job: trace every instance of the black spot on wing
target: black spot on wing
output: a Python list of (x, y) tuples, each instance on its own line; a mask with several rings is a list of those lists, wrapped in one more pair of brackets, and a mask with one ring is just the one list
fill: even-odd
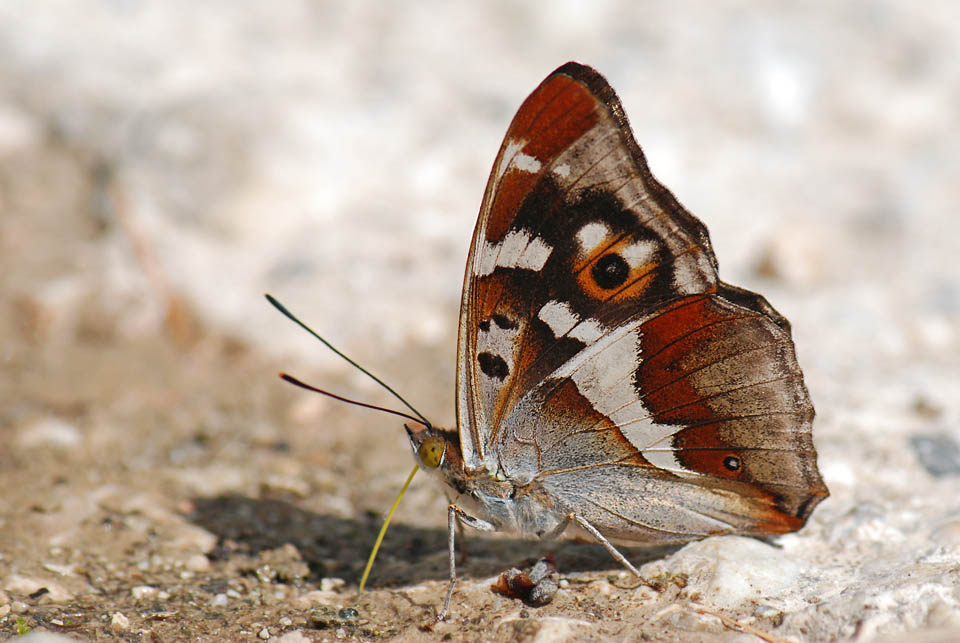
[[(610, 241), (625, 240), (631, 243), (651, 241), (659, 251), (651, 263), (656, 266), (652, 279), (645, 289), (644, 302), (634, 302), (634, 309), (646, 305), (652, 308), (675, 296), (671, 281), (672, 270), (665, 266), (673, 260), (665, 253), (666, 243), (656, 232), (641, 222), (636, 212), (627, 208), (614, 192), (601, 186), (567, 192), (559, 186), (551, 175), (542, 178), (521, 205), (510, 230), (523, 230), (553, 249), (543, 268), (537, 272), (514, 270), (511, 279), (516, 283), (514, 292), (522, 293), (531, 317), (549, 300), (564, 301), (582, 319), (594, 317), (603, 321), (609, 311), (605, 304), (582, 292), (573, 267), (579, 261), (580, 247), (576, 233), (589, 223), (603, 223), (610, 231)], [(611, 251), (607, 256), (590, 266), (592, 280), (614, 296), (617, 289), (627, 286), (630, 270), (625, 258)]]
[(623, 284), (630, 272), (630, 268), (625, 259), (619, 255), (614, 253), (610, 253), (603, 256), (594, 264), (591, 270), (591, 275), (599, 287), (608, 290), (615, 288)]
[(492, 317), (493, 322), (500, 328), (505, 330), (509, 330), (516, 329), (518, 326), (516, 322), (508, 317), (504, 315), (500, 314), (494, 314)]
[(488, 376), (503, 381), (509, 373), (509, 367), (503, 358), (492, 353), (486, 352), (482, 352), (477, 355), (477, 358), (481, 371)]

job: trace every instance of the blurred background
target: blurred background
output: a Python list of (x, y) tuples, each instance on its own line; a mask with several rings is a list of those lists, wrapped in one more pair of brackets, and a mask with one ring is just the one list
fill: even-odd
[[(269, 291), (341, 349), (395, 385), (438, 424), (453, 422), (454, 355), (463, 264), (488, 173), (509, 121), (527, 94), (553, 69), (571, 59), (595, 66), (617, 90), (653, 172), (710, 229), (723, 280), (760, 291), (793, 322), (799, 357), (819, 416), (816, 432), (822, 467), (834, 496), (820, 511), (835, 518), (865, 499), (891, 510), (902, 501), (939, 519), (957, 509), (946, 485), (960, 470), (960, 217), (960, 3), (863, 0), (800, 3), (726, 2), (417, 2), (44, 0), (0, 3), (0, 438), (11, 446), (0, 458), (0, 478), (30, 473), (53, 490), (57, 462), (126, 484), (133, 470), (149, 495), (151, 480), (186, 496), (278, 487), (295, 492), (318, 511), (348, 516), (381, 507), (409, 464), (403, 433), (393, 421), (284, 389), (274, 376), (278, 367), (370, 402), (388, 403), (384, 394), (271, 308), (261, 296)], [(426, 514), (437, 527), (445, 522), (439, 492), (414, 492), (407, 520)], [(250, 444), (293, 445), (281, 466), (275, 449), (251, 464)]]
[[(958, 287), (952, 261), (957, 186), (958, 9), (950, 2), (913, 3), (875, 0), (771, 6), (748, 2), (654, 4), (616, 1), (453, 5), (447, 3), (231, 2), (87, 1), (3, 2), (0, 11), (0, 154), (21, 168), (47, 146), (60, 146), (82, 155), (105, 202), (59, 212), (51, 235), (85, 224), (94, 233), (76, 242), (72, 266), (52, 267), (42, 238), (32, 239), (29, 253), (17, 246), (15, 215), (68, 189), (49, 166), (31, 171), (38, 189), (4, 205), (4, 256), (22, 252), (31, 264), (5, 276), (5, 292), (23, 291), (61, 312), (96, 290), (121, 332), (146, 332), (157, 323), (157, 277), (204, 319), (262, 347), (341, 367), (256, 299), (265, 290), (274, 293), (352, 353), (378, 359), (412, 343), (448, 343), (455, 330), (462, 266), (490, 165), (514, 110), (543, 77), (568, 59), (596, 66), (618, 91), (655, 174), (710, 227), (725, 280), (803, 294), (797, 304), (781, 299), (788, 316), (802, 315), (797, 332), (830, 344), (830, 358), (855, 366), (884, 352), (943, 352), (957, 346)], [(844, 292), (845, 310), (827, 310), (836, 291)]]

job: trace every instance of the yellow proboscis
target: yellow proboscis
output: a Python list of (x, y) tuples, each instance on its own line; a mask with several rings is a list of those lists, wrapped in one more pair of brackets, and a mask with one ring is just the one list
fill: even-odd
[(369, 557), (362, 575), (358, 590), (358, 593), (362, 593), (364, 589), (367, 579), (372, 568), (373, 563), (392, 518), (399, 504), (401, 499), (419, 468), (419, 465), (415, 465), (399, 493), (388, 513), (381, 528)]

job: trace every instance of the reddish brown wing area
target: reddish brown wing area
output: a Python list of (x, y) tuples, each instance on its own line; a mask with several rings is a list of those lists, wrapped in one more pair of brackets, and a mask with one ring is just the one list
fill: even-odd
[[(651, 175), (630, 130), (617, 97), (603, 78), (590, 68), (570, 62), (550, 75), (523, 103), (508, 131), (489, 181), (468, 260), (460, 322), (458, 397), (458, 420), (467, 468), (489, 466), (487, 459), (504, 417), (523, 395), (590, 342), (592, 335), (573, 329), (559, 330), (564, 313), (581, 322), (595, 317), (611, 328), (639, 310), (653, 311), (664, 302), (685, 294), (712, 292), (716, 287), (715, 265), (706, 230)], [(558, 303), (569, 308), (569, 313), (556, 309)]]
[(519, 485), (540, 483), (563, 509), (580, 513), (604, 533), (628, 540), (680, 540), (717, 533), (781, 533), (798, 529), (827, 492), (819, 476), (811, 436), (812, 409), (795, 356), (788, 323), (761, 296), (720, 282), (706, 229), (650, 173), (613, 90), (597, 72), (572, 62), (553, 73), (524, 102), (510, 127), (490, 177), (468, 260), (461, 311), (458, 380), (458, 421), (465, 469), (495, 471)]
[[(817, 468), (810, 428), (814, 413), (796, 359), (788, 328), (780, 326), (781, 317), (764, 313), (770, 306), (757, 295), (733, 288), (735, 303), (718, 294), (690, 297), (673, 302), (653, 316), (626, 323), (629, 333), (615, 343), (610, 339), (596, 355), (566, 377), (549, 378), (520, 404), (531, 411), (515, 426), (509, 417), (506, 432), (516, 439), (502, 443), (500, 452), (516, 457), (528, 442), (528, 458), (535, 457), (540, 468), (536, 478), (557, 500), (563, 510), (576, 511), (608, 536), (632, 542), (668, 542), (726, 533), (761, 535), (787, 533), (801, 528), (817, 504), (828, 495)], [(618, 404), (624, 393), (593, 385), (604, 371), (618, 369), (615, 350), (633, 336), (640, 353), (631, 370), (633, 396)], [(598, 414), (593, 407), (606, 405), (616, 419)]]
[[(596, 99), (586, 87), (563, 73), (555, 72), (525, 101), (508, 130), (504, 141), (523, 141), (522, 153), (537, 159), (552, 159), (596, 125), (599, 117)], [(516, 171), (505, 173), (499, 183), (484, 231), (484, 237), (489, 241), (502, 239), (513, 222), (521, 204), (541, 179), (541, 173)], [(505, 157), (502, 150), (498, 164), (509, 164), (513, 157)]]
[(643, 356), (636, 373), (637, 387), (655, 422), (679, 427), (670, 444), (679, 467), (714, 479), (749, 484), (750, 488), (768, 497), (770, 503), (782, 516), (782, 531), (791, 531), (801, 526), (813, 507), (828, 494), (818, 472), (811, 430), (814, 413), (795, 354), (791, 335), (767, 316), (715, 296), (682, 299), (641, 326)]

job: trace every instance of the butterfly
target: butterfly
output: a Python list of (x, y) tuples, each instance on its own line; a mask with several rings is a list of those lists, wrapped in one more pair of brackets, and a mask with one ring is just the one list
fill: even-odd
[(456, 392), (457, 430), (436, 428), (424, 419), (406, 427), (417, 463), (443, 485), (447, 494), (450, 581), (439, 621), (447, 614), (456, 583), (454, 540), (457, 523), (483, 531), (505, 531), (540, 540), (570, 534), (598, 542), (629, 571), (641, 575), (614, 545), (674, 543), (723, 534), (766, 536), (798, 530), (828, 493), (819, 473), (811, 432), (814, 410), (797, 361), (789, 322), (759, 294), (721, 282), (707, 230), (651, 173), (615, 92), (596, 70), (572, 61), (553, 71), (522, 104), (508, 129), (488, 181), (468, 256), (460, 311)]
[(643, 544), (680, 542), (720, 534), (771, 535), (797, 531), (828, 492), (819, 474), (811, 430), (814, 411), (796, 356), (789, 322), (760, 295), (720, 281), (707, 229), (651, 174), (616, 94), (604, 78), (591, 68), (571, 61), (551, 73), (522, 104), (509, 127), (489, 177), (468, 257), (461, 304), (457, 359), (457, 431), (408, 425), (409, 440), (420, 465), (444, 485), (448, 497), (451, 584), (442, 614), (448, 611), (455, 575), (452, 546), (455, 522), (484, 531), (502, 530), (538, 539), (570, 533), (597, 541), (630, 571), (640, 575), (612, 543)]

